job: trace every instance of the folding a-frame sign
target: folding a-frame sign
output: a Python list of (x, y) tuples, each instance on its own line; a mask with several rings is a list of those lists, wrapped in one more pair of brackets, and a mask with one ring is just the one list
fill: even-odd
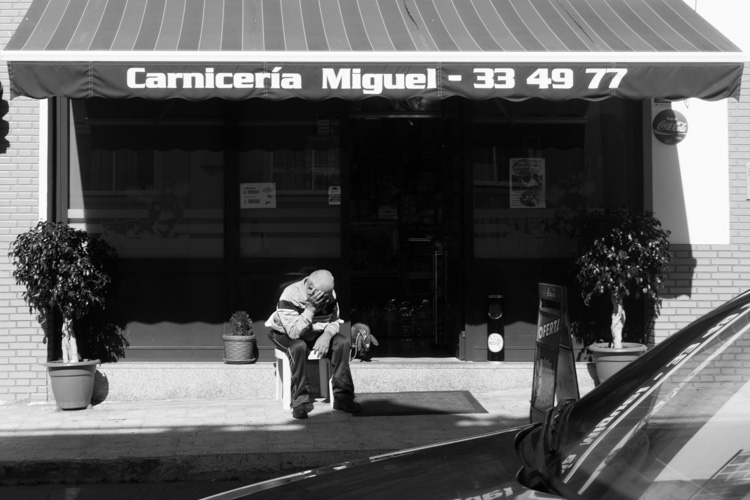
[(579, 390), (575, 366), (575, 359), (570, 332), (567, 305), (566, 288), (561, 286), (539, 283), (539, 306), (537, 328), (537, 336), (533, 378), (530, 417), (532, 423), (542, 421), (547, 410), (563, 399), (580, 399)]

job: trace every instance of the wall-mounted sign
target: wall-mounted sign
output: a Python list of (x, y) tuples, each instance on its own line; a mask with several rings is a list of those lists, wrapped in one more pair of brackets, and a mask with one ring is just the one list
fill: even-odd
[(240, 209), (276, 208), (276, 190), (275, 183), (242, 183), (240, 186)]
[(656, 138), (661, 142), (668, 145), (673, 145), (682, 141), (688, 133), (688, 123), (686, 117), (678, 111), (668, 109), (659, 112), (654, 119), (652, 126), (653, 132)]

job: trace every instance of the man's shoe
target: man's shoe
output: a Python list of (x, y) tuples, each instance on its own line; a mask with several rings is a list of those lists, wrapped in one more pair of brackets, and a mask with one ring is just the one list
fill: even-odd
[(335, 400), (333, 406), (334, 410), (338, 410), (353, 414), (360, 413), (361, 411), (361, 405), (351, 400)]
[(293, 418), (298, 419), (307, 419), (308, 417), (308, 413), (306, 407), (307, 406), (303, 404), (293, 408), (292, 414)]

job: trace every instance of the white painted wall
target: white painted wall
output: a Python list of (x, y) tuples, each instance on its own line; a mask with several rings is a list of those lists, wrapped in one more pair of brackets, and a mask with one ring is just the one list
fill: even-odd
[[(688, 122), (688, 136), (680, 143), (673, 146), (662, 144), (648, 131), (645, 146), (651, 148), (652, 171), (653, 209), (665, 228), (672, 231), (671, 241), (675, 243), (698, 244), (730, 244), (729, 221), (729, 163), (728, 110), (727, 101), (711, 102), (692, 99), (671, 104), (672, 108), (684, 114)], [(750, 31), (747, 27), (747, 21), (750, 17), (750, 0), (684, 0), (694, 9), (745, 51), (750, 52)], [(652, 121), (655, 114), (664, 109), (665, 105), (652, 105)]]
[(38, 193), (38, 214), (39, 220), (46, 220), (48, 209), (48, 178), (47, 174), (48, 162), (48, 142), (49, 140), (48, 133), (49, 123), (48, 125), (49, 100), (43, 99), (39, 101), (39, 146)]
[[(651, 145), (653, 188), (653, 210), (662, 223), (663, 227), (671, 231), (670, 241), (674, 243), (705, 244), (730, 244), (729, 217), (728, 110), (726, 101), (710, 102), (694, 99), (668, 104), (652, 104), (648, 133)], [(685, 115), (688, 123), (688, 132), (684, 140), (676, 145), (666, 145), (657, 140), (651, 132), (651, 123), (657, 112), (670, 108)]]

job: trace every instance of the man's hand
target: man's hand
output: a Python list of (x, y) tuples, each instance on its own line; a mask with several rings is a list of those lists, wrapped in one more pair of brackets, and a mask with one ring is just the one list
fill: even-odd
[(330, 295), (320, 291), (321, 290), (314, 290), (308, 297), (308, 301), (307, 308), (315, 312), (319, 312), (323, 310), (328, 303), (330, 298)]
[(332, 337), (330, 333), (325, 332), (319, 336), (314, 345), (313, 351), (317, 353), (321, 357), (325, 357), (328, 353)]

